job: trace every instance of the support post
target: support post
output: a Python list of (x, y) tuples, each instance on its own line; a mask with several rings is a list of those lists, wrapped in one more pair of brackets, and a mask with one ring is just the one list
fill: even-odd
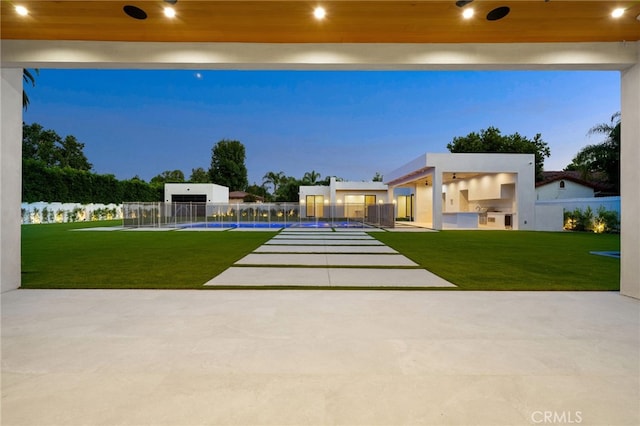
[(2, 292), (19, 288), (21, 284), (21, 212), (22, 140), (22, 78), (23, 72), (22, 68), (1, 68), (0, 105), (0, 239), (1, 243), (0, 252), (0, 288)]
[(640, 245), (640, 119), (640, 43), (637, 43), (638, 53), (638, 62), (632, 67), (621, 72), (621, 197), (621, 265), (620, 294), (640, 299)]

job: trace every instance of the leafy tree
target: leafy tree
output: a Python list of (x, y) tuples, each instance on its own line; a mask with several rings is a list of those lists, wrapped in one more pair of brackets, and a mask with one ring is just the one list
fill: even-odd
[(247, 187), (246, 191), (250, 194), (262, 197), (268, 200), (269, 196), (269, 195), (266, 188), (262, 185), (258, 185), (254, 183), (254, 184), (251, 185)]
[(205, 168), (199, 167), (198, 168), (192, 169), (191, 175), (189, 179), (189, 182), (194, 183), (209, 183), (210, 181), (208, 172), (203, 169)]
[(522, 136), (517, 132), (511, 135), (502, 135), (499, 129), (492, 127), (480, 131), (480, 133), (473, 132), (463, 137), (455, 137), (451, 143), (447, 144), (449, 151), (453, 153), (520, 153), (535, 154), (535, 165), (536, 179), (541, 181), (544, 163), (544, 159), (550, 157), (550, 148), (538, 132), (532, 140)]
[(372, 179), (373, 182), (383, 182), (383, 176), (378, 172), (377, 171)]
[(243, 197), (243, 202), (248, 203), (253, 203), (257, 201), (257, 199), (256, 195), (249, 193)]
[(213, 146), (212, 151), (211, 166), (209, 170), (209, 175), (211, 182), (228, 187), (232, 191), (244, 191), (248, 185), (247, 169), (245, 165), (246, 154), (244, 145), (240, 142), (235, 140), (225, 140), (220, 141)]
[(170, 171), (165, 171), (158, 175), (152, 178), (150, 182), (151, 184), (160, 185), (164, 183), (180, 183), (185, 181), (184, 177), (184, 173), (180, 170), (176, 170)]
[(621, 114), (618, 112), (611, 116), (610, 123), (605, 123), (599, 124), (591, 128), (588, 133), (589, 136), (598, 134), (605, 135), (606, 139), (602, 142), (597, 144), (588, 145), (579, 151), (565, 170), (574, 170), (581, 171), (583, 178), (588, 180), (592, 174), (601, 173), (605, 175), (608, 183), (612, 185), (617, 194), (620, 190), (620, 156), (621, 134)]
[(45, 130), (39, 123), (32, 123), (30, 126), (23, 122), (23, 132), (22, 153), (23, 159), (30, 159), (42, 162), (46, 167), (69, 167), (74, 169), (87, 171), (91, 169), (92, 165), (86, 157), (83, 151), (85, 145), (77, 140), (76, 136), (68, 135), (63, 139), (54, 131), (49, 129)]
[(40, 125), (36, 123), (29, 125), (23, 123), (22, 157), (25, 159), (32, 159), (42, 162), (45, 166), (52, 167), (56, 166), (55, 162), (56, 152), (56, 144), (61, 141), (60, 136), (52, 130), (46, 130)]
[[(33, 87), (35, 87), (35, 78), (34, 73), (39, 76), (39, 69), (34, 69), (33, 73), (27, 69), (23, 69), (23, 83), (29, 84)], [(30, 104), (30, 100), (26, 92), (23, 88), (23, 110), (27, 110)]]
[(266, 173), (263, 177), (263, 184), (266, 185), (270, 184), (273, 185), (273, 194), (275, 195), (280, 185), (286, 178), (284, 172), (280, 171), (281, 172), (275, 172), (271, 171)]
[(60, 143), (60, 149), (56, 152), (57, 156), (57, 162), (60, 167), (69, 167), (74, 169), (87, 171), (92, 168), (92, 164), (89, 163), (83, 152), (84, 147), (85, 145), (77, 140), (75, 136), (67, 135)]
[(284, 178), (281, 183), (275, 195), (276, 201), (289, 202), (295, 202), (299, 201), (299, 189), (302, 182), (294, 177), (288, 177)]
[(325, 186), (330, 186), (331, 176), (327, 176), (319, 182), (319, 184)]
[(302, 183), (305, 185), (314, 185), (318, 183), (318, 181), (321, 177), (320, 173), (319, 173), (314, 170), (305, 173), (302, 179)]

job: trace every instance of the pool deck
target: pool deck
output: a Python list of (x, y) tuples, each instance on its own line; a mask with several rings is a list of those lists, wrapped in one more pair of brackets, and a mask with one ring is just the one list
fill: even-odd
[(640, 425), (640, 301), (611, 292), (306, 291), (223, 290), (211, 291), (99, 290), (18, 290), (2, 293), (2, 425), (404, 425), (537, 425), (549, 413), (565, 420), (555, 424), (607, 425)]

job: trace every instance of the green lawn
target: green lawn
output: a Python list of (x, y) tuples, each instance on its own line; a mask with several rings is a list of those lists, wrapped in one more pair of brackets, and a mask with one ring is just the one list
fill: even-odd
[[(119, 225), (118, 221), (47, 225), (26, 225), (22, 227), (22, 288), (132, 288), (203, 289), (202, 285), (272, 237), (275, 232), (124, 232), (70, 231), (75, 228)], [(587, 233), (557, 233), (498, 231), (445, 231), (441, 232), (413, 233), (377, 232), (372, 235), (436, 274), (452, 282), (464, 290), (619, 290), (619, 259), (590, 255), (589, 251), (620, 250), (619, 235), (599, 235)]]
[(204, 283), (221, 272), (272, 237), (275, 232), (176, 232), (70, 231), (74, 228), (120, 225), (120, 221), (67, 224), (22, 225), (22, 288), (162, 288), (173, 289), (194, 288), (201, 289)]
[(415, 261), (425, 268), (465, 290), (619, 290), (620, 263), (618, 259), (589, 254), (590, 251), (620, 251), (620, 235), (581, 233), (559, 233), (515, 231), (444, 231), (424, 233), (372, 233), (373, 236)]

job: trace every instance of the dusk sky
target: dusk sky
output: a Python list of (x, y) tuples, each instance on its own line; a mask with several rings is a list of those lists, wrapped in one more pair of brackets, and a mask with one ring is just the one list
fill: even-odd
[(194, 167), (210, 168), (211, 147), (221, 139), (239, 140), (246, 148), (249, 183), (261, 184), (263, 175), (270, 170), (299, 178), (311, 170), (352, 180), (370, 180), (376, 172), (385, 174), (426, 152), (447, 152), (446, 145), (454, 138), (495, 125), (505, 134), (517, 132), (530, 138), (539, 132), (551, 148), (551, 157), (545, 161), (545, 170), (562, 170), (583, 145), (602, 141), (600, 137), (587, 137), (589, 127), (609, 121), (612, 114), (620, 110), (620, 76), (618, 72), (506, 72), (434, 72), (220, 71), (41, 70), (35, 88), (26, 87), (32, 103), (24, 114), (24, 121), (29, 124), (35, 122), (64, 136), (72, 134), (85, 144), (85, 153), (97, 173), (110, 173), (123, 180), (137, 175), (146, 180), (166, 170), (181, 169), (187, 179)]

